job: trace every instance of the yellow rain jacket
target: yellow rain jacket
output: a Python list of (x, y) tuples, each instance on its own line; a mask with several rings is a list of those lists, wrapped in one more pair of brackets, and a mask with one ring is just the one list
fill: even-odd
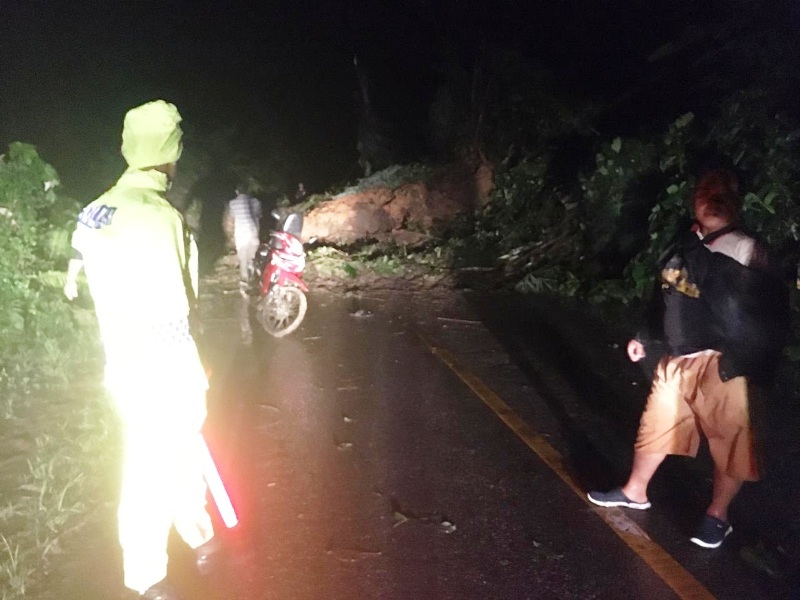
[(141, 593), (164, 578), (167, 572), (167, 537), (173, 525), (191, 548), (197, 548), (213, 537), (212, 523), (205, 509), (206, 489), (197, 448), (202, 441), (199, 433), (205, 420), (207, 379), (189, 326), (189, 313), (198, 291), (196, 246), (180, 213), (164, 198), (169, 185), (167, 175), (150, 167), (176, 162), (182, 153), (180, 115), (173, 105), (158, 100), (128, 111), (124, 122), (122, 152), (130, 167), (112, 188), (82, 210), (71, 242), (81, 259), (95, 306), (106, 355), (106, 383), (116, 403), (124, 426), (124, 461), (118, 520), (126, 586)]
[(145, 372), (151, 382), (165, 383), (172, 380), (206, 389), (207, 383), (194, 343), (164, 343), (165, 330), (187, 320), (190, 310), (190, 300), (197, 297), (198, 287), (196, 246), (180, 213), (163, 197), (169, 186), (168, 175), (155, 170), (141, 168), (177, 161), (182, 151), (180, 117), (175, 107), (159, 100), (129, 111), (125, 118), (122, 151), (131, 166), (111, 189), (83, 209), (71, 243), (81, 256), (97, 314), (107, 359), (107, 382), (110, 387), (138, 385)]
[(114, 187), (82, 210), (72, 244), (83, 257), (85, 271), (94, 302), (106, 353), (108, 385), (132, 386), (146, 373), (148, 378), (163, 383), (170, 380), (206, 387), (205, 376), (194, 344), (181, 344), (178, 349), (158, 338), (164, 333), (158, 330), (187, 320), (190, 310), (189, 297), (197, 297), (197, 257), (196, 246), (179, 212), (162, 196), (168, 187), (167, 175), (154, 170), (128, 170)]

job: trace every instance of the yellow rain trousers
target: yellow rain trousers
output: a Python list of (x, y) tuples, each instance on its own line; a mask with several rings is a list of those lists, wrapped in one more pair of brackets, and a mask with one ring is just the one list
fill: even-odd
[(195, 244), (179, 212), (163, 196), (169, 185), (166, 174), (148, 167), (177, 161), (181, 151), (180, 116), (174, 106), (158, 100), (129, 111), (125, 118), (122, 152), (130, 166), (115, 186), (81, 211), (72, 244), (81, 257), (95, 307), (106, 356), (106, 384), (123, 421), (124, 451), (121, 498), (118, 513), (119, 539), (122, 547), (125, 585), (141, 593), (167, 575), (167, 538), (173, 525), (191, 548), (195, 549), (213, 537), (211, 521), (206, 509), (206, 489), (197, 450), (206, 413), (207, 379), (189, 328), (189, 309), (197, 293), (197, 256)]
[(160, 336), (162, 345), (151, 347), (152, 355), (137, 361), (143, 367), (139, 373), (129, 367), (134, 363), (130, 362), (118, 370), (110, 363), (106, 371), (107, 385), (115, 401), (124, 425), (124, 457), (122, 487), (118, 512), (119, 539), (123, 552), (124, 582), (127, 587), (142, 592), (167, 575), (167, 540), (172, 525), (190, 547), (196, 548), (213, 538), (213, 529), (206, 507), (206, 484), (204, 480), (198, 447), (203, 442), (199, 432), (205, 417), (205, 387), (202, 373), (192, 373), (191, 361), (196, 352), (189, 338), (176, 342)]

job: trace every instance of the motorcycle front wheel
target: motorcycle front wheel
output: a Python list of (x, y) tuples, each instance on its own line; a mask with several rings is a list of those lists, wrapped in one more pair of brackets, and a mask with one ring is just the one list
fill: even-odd
[(274, 286), (267, 294), (260, 299), (257, 313), (261, 324), (267, 333), (275, 337), (282, 337), (291, 333), (299, 327), (307, 311), (307, 299), (302, 290), (293, 286)]

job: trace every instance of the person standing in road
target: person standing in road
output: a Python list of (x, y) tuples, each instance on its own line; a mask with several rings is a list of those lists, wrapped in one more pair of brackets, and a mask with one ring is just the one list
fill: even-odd
[(589, 491), (588, 500), (603, 507), (619, 506), (643, 510), (651, 507), (647, 492), (649, 482), (667, 455), (696, 456), (702, 435), (706, 437), (714, 466), (712, 500), (691, 542), (705, 548), (717, 548), (732, 531), (727, 510), (745, 481), (759, 480), (762, 472), (757, 452), (757, 433), (751, 415), (755, 400), (768, 383), (781, 355), (789, 299), (779, 278), (767, 270), (766, 252), (737, 226), (741, 205), (736, 175), (726, 170), (713, 170), (700, 178), (692, 199), (696, 222), (691, 231), (684, 232), (663, 257), (650, 332), (629, 341), (626, 352), (633, 363), (642, 360), (647, 354), (646, 343), (654, 338), (665, 341), (668, 354), (659, 361), (635, 442), (632, 471), (625, 485), (609, 492)]
[(300, 182), (297, 189), (295, 193), (295, 202), (303, 202), (307, 198), (308, 194), (302, 182)]
[(69, 264), (64, 293), (71, 300), (78, 296), (77, 277), (83, 269), (94, 303), (105, 353), (105, 381), (123, 423), (124, 451), (122, 486), (118, 510), (119, 541), (123, 550), (124, 585), (149, 600), (176, 600), (180, 596), (167, 580), (167, 538), (173, 524), (188, 546), (194, 549), (199, 568), (205, 566), (216, 546), (211, 520), (206, 508), (206, 485), (197, 449), (206, 415), (207, 378), (190, 327), (190, 311), (194, 310), (198, 289), (196, 245), (180, 213), (165, 198), (182, 151), (181, 117), (175, 106), (158, 99), (127, 111), (124, 120), (121, 151), (129, 167), (114, 186), (82, 210), (72, 239), (74, 255)]
[(257, 251), (260, 241), (260, 224), (262, 213), (260, 201), (246, 193), (246, 186), (239, 186), (236, 190), (236, 197), (229, 201), (227, 209), (228, 217), (232, 224), (235, 247), (239, 264), (240, 278), (240, 291), (245, 297), (249, 288), (249, 269)]

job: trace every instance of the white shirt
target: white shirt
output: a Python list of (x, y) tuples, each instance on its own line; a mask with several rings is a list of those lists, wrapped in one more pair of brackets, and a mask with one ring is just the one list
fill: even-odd
[[(756, 244), (755, 240), (738, 230), (734, 230), (719, 237), (708, 244), (707, 247), (712, 251), (724, 254), (732, 258), (744, 266), (762, 266), (765, 262), (765, 258), (763, 250)], [(700, 239), (704, 237), (698, 232)]]

